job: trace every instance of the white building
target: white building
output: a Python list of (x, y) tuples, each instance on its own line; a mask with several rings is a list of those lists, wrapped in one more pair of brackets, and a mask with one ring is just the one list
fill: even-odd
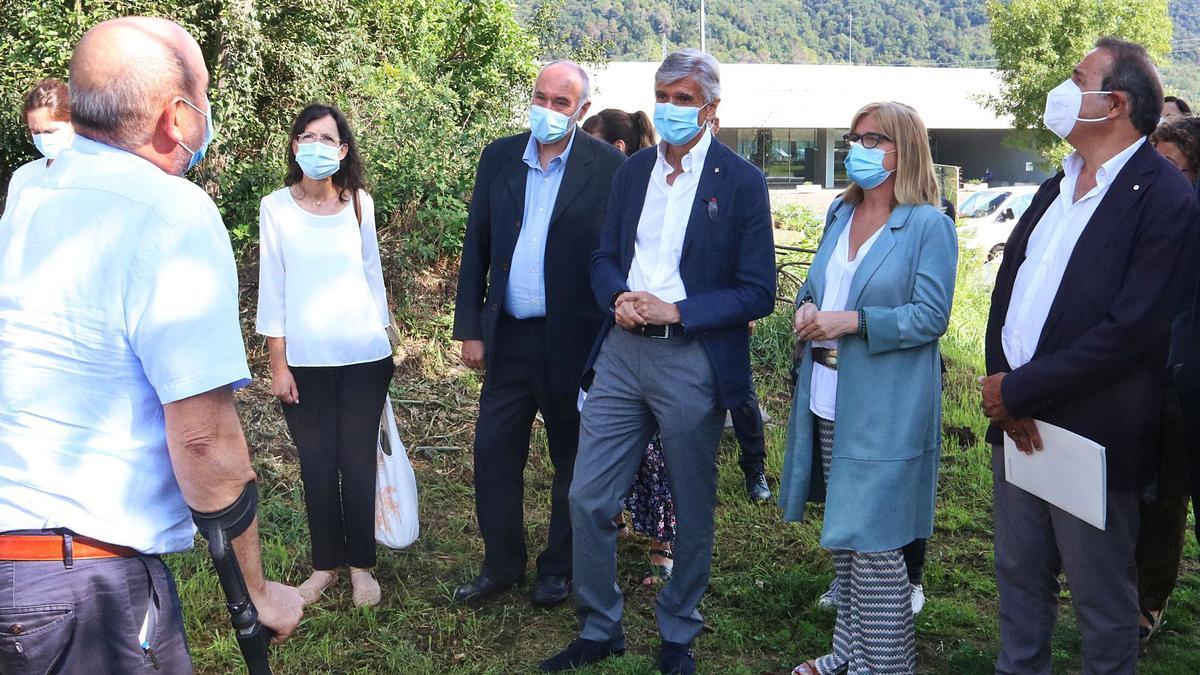
[[(934, 162), (961, 167), (965, 179), (980, 178), (991, 168), (993, 183), (1037, 183), (1047, 176), (1031, 167), (1034, 157), (1004, 144), (1012, 129), (1011, 120), (999, 117), (984, 104), (987, 97), (1000, 94), (997, 72), (984, 69), (829, 65), (755, 64), (725, 64), (721, 66), (722, 99), (718, 112), (721, 141), (764, 170), (771, 183), (811, 183), (829, 188), (845, 186), (844, 158), (847, 148), (841, 138), (857, 110), (871, 101), (896, 100), (915, 107), (929, 129)], [(642, 110), (652, 117), (654, 108), (653, 79), (659, 63), (615, 62), (593, 74), (593, 113), (605, 109)]]

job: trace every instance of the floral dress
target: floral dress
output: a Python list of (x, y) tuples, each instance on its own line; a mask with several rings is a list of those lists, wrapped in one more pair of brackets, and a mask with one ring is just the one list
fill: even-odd
[(630, 512), (634, 531), (664, 542), (673, 542), (675, 535), (675, 511), (666, 473), (661, 438), (656, 434), (649, 444), (638, 473), (625, 500), (625, 508)]

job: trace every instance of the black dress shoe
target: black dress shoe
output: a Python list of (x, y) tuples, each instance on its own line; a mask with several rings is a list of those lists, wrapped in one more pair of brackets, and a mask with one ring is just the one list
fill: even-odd
[(772, 495), (768, 485), (763, 471), (759, 471), (745, 476), (745, 486), (748, 499), (752, 502), (764, 502), (770, 500)]
[(566, 577), (555, 575), (544, 575), (537, 579), (532, 592), (532, 603), (540, 607), (553, 607), (563, 602), (569, 596), (569, 581)]
[(696, 671), (695, 660), (689, 645), (676, 642), (662, 641), (659, 663), (659, 672), (668, 675), (694, 675)]
[(539, 670), (543, 672), (559, 672), (574, 669), (586, 665), (598, 662), (611, 656), (619, 656), (625, 653), (623, 640), (603, 641), (594, 641), (581, 638), (577, 638), (558, 654), (542, 662), (539, 666)]
[(509, 590), (515, 586), (516, 582), (500, 582), (489, 577), (484, 574), (480, 574), (472, 580), (460, 586), (455, 590), (453, 598), (454, 602), (471, 604), (485, 601)]

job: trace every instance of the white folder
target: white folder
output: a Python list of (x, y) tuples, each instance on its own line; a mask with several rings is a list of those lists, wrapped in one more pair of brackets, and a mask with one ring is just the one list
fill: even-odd
[(1056, 506), (1101, 530), (1105, 529), (1107, 489), (1105, 448), (1089, 439), (1057, 426), (1034, 420), (1042, 440), (1043, 450), (1027, 455), (1019, 451), (1011, 438), (1005, 435), (1004, 442), (1005, 477), (1008, 482)]

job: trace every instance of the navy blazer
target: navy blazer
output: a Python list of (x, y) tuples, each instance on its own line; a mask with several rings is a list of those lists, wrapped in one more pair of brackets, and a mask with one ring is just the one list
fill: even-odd
[[(596, 139), (577, 127), (551, 216), (545, 249), (546, 327), (550, 384), (558, 394), (574, 397), (584, 365), (604, 315), (592, 296), (587, 270), (592, 253), (598, 245), (613, 176), (625, 160), (624, 154), (609, 144)], [(452, 337), (457, 340), (483, 340), (485, 347), (485, 358), (489, 371), (493, 366), (496, 326), (504, 303), (511, 261), (523, 219), (528, 164), (522, 159), (531, 133), (526, 132), (492, 141), (482, 152), (471, 202), (459, 274)]]
[[(685, 232), (679, 272), (688, 297), (678, 303), (684, 335), (700, 339), (716, 376), (719, 406), (736, 409), (750, 397), (749, 322), (772, 313), (776, 286), (772, 222), (765, 179), (761, 171), (713, 138), (708, 151)], [(588, 361), (585, 384), (590, 383), (590, 371), (602, 343), (615, 321), (612, 306), (615, 294), (628, 290), (627, 279), (634, 255), (637, 229), (658, 150), (655, 146), (639, 151), (620, 168), (614, 180), (599, 248), (592, 257), (591, 280), (597, 303), (609, 313)]]
[[(986, 337), (987, 373), (1007, 372), (1000, 393), (1009, 412), (1016, 418), (1033, 417), (1088, 437), (1106, 448), (1108, 485), (1114, 489), (1142, 489), (1153, 477), (1161, 449), (1163, 400), (1171, 322), (1181, 306), (1183, 280), (1196, 278), (1192, 252), (1200, 220), (1195, 198), (1183, 175), (1146, 142), (1135, 152), (1115, 178), (1075, 246), (1048, 315), (1032, 360), (1013, 371), (1004, 356), (1001, 334), (1016, 277), (1032, 231), (1057, 196), (1063, 172), (1044, 182), (1008, 239), (993, 293)], [(992, 424), (986, 438), (993, 443), (1003, 442), (1002, 430)]]

